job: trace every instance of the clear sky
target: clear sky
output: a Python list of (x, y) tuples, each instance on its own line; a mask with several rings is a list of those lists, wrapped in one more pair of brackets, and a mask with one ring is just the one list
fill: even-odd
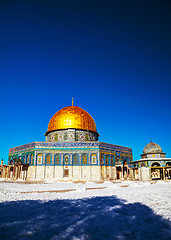
[(167, 157), (171, 157), (171, 29), (171, 2), (166, 0), (159, 1), (155, 0), (146, 1), (108, 0), (84, 0), (74, 1), (56, 0), (38, 1), (34, 0), (16, 1), (3, 0), (0, 4), (0, 109), (1, 116), (0, 121), (0, 161), (2, 157), (7, 162), (9, 148), (36, 141), (45, 141), (44, 134), (47, 130), (48, 124), (52, 116), (60, 109), (71, 104), (74, 96), (74, 104), (86, 110), (94, 119), (100, 136), (99, 140), (105, 142), (133, 148), (133, 160), (139, 159), (145, 145), (149, 143), (151, 139), (161, 146)]

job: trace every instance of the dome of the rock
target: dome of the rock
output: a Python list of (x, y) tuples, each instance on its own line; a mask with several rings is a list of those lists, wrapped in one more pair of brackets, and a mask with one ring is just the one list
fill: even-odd
[(96, 125), (93, 119), (90, 114), (81, 108), (80, 108), (76, 106), (69, 106), (63, 108), (54, 114), (54, 115), (51, 119), (48, 126), (48, 130), (46, 134), (48, 134), (48, 133), (56, 130), (71, 129), (78, 129), (83, 130), (92, 131), (96, 133)]

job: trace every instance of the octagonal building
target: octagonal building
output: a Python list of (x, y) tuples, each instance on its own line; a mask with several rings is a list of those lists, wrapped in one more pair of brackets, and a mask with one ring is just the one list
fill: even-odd
[(98, 141), (99, 135), (97, 131), (96, 125), (94, 120), (90, 114), (82, 108), (73, 105), (71, 106), (65, 107), (56, 112), (52, 117), (49, 122), (45, 137), (46, 138), (44, 142), (35, 142), (16, 147), (9, 149), (9, 156), (8, 165), (3, 173), (3, 177), (13, 179), (21, 178), (27, 180), (36, 180), (43, 181), (47, 180), (60, 181), (95, 181), (121, 179), (127, 179), (131, 178), (130, 162), (132, 161), (132, 150), (131, 148), (100, 142)]

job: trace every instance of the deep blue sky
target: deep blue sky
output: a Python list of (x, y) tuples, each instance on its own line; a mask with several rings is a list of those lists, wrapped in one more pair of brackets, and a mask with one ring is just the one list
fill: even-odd
[(35, 1), (11, 1), (5, 0), (0, 2), (0, 110), (1, 114), (0, 123), (1, 128), (0, 147), (0, 159), (7, 161), (9, 148), (35, 141), (45, 141), (44, 134), (47, 130), (48, 123), (55, 112), (66, 106), (71, 105), (71, 100), (74, 96), (74, 104), (84, 109), (91, 114), (96, 123), (97, 129), (100, 134), (100, 141), (131, 147), (133, 151), (134, 160), (138, 159), (143, 150), (144, 146), (152, 140), (161, 146), (167, 157), (171, 157), (171, 54), (171, 5), (170, 1), (136, 1), (118, 0), (90, 1), (86, 0), (72, 1), (59, 0)]

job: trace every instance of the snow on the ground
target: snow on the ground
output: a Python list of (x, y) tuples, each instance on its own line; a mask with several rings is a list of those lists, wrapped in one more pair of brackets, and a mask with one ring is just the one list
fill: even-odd
[(84, 183), (60, 182), (52, 183), (48, 182), (44, 183), (6, 182), (0, 181), (0, 239), (46, 239), (70, 239), (74, 240), (87, 239), (119, 239), (123, 240), (130, 239), (171, 239), (171, 181), (149, 181), (145, 182), (137, 181), (118, 181), (99, 183), (88, 182)]

